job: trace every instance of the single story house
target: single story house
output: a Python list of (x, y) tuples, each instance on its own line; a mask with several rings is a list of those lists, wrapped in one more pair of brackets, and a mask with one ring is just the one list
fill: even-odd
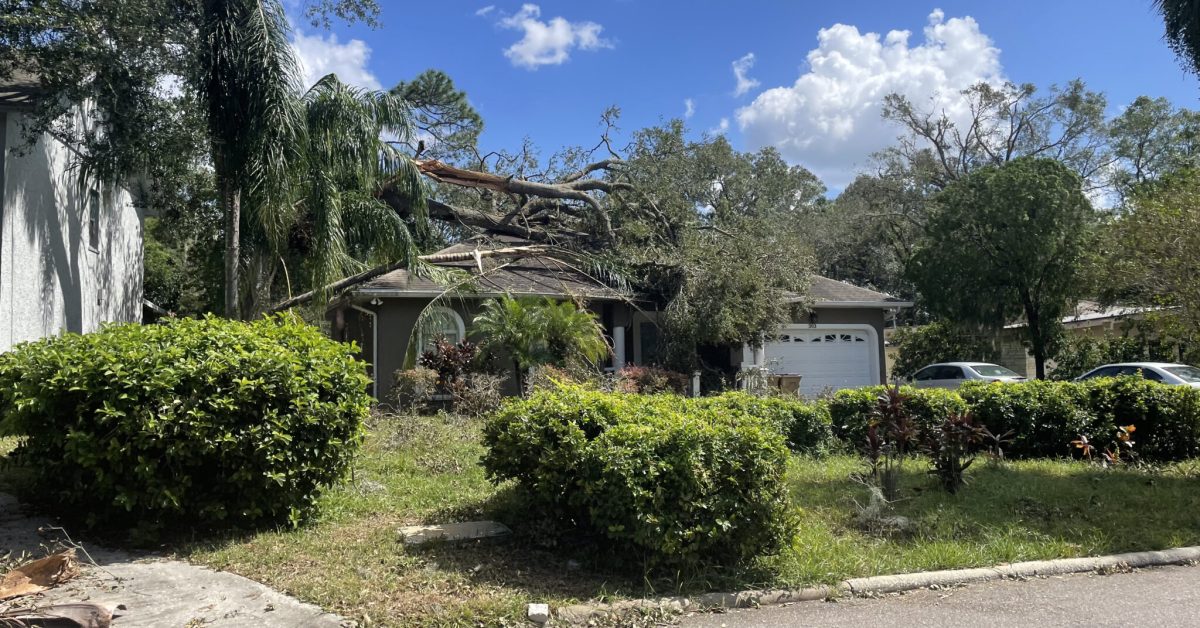
[[(65, 332), (89, 332), (110, 321), (135, 322), (141, 320), (143, 260), (141, 213), (123, 186), (101, 182), (81, 183), (71, 148), (47, 134), (27, 147), (22, 122), (40, 94), (36, 76), (19, 70), (0, 82), (0, 351), (6, 351), (15, 344)], [(73, 112), (84, 124), (87, 118), (79, 107)]]
[[(1122, 305), (1106, 305), (1090, 300), (1079, 300), (1070, 314), (1060, 319), (1067, 336), (1087, 336), (1095, 338), (1123, 334), (1125, 326), (1163, 308)], [(1034, 358), (1024, 344), (1024, 322), (1017, 322), (1005, 326), (997, 338), (998, 356), (997, 363), (1027, 377), (1032, 377), (1036, 371)], [(1051, 361), (1047, 366), (1048, 372), (1054, 369)]]
[[(594, 311), (613, 349), (606, 368), (619, 369), (627, 365), (655, 365), (659, 332), (655, 312), (641, 306), (636, 296), (601, 283), (575, 267), (549, 255), (499, 256), (497, 250), (530, 244), (502, 236), (456, 244), (427, 257), (432, 264), (460, 271), (471, 280), (460, 287), (398, 269), (354, 287), (329, 304), (327, 315), (334, 339), (357, 342), (363, 349), (363, 358), (372, 365), (375, 396), (387, 400), (395, 371), (411, 366), (416, 354), (440, 335), (453, 342), (470, 336), (470, 326), (484, 299), (504, 296), (570, 299)], [(884, 294), (824, 277), (814, 277), (806, 300), (808, 310), (780, 330), (761, 347), (729, 347), (715, 352), (712, 366), (732, 372), (753, 367), (764, 367), (771, 373), (801, 376), (800, 393), (811, 396), (830, 390), (878, 384), (885, 381), (884, 330), (888, 318), (909, 303)]]

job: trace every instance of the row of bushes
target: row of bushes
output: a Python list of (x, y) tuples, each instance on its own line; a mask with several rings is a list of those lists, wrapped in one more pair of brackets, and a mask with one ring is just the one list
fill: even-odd
[[(709, 561), (734, 562), (771, 551), (786, 539), (788, 519), (784, 480), (788, 447), (798, 451), (820, 450), (833, 442), (856, 448), (864, 446), (888, 389), (881, 387), (839, 391), (831, 400), (814, 402), (731, 393), (694, 400), (672, 395), (633, 395), (604, 392), (575, 385), (563, 385), (506, 403), (485, 425), (485, 468), (493, 481), (516, 481), (546, 512), (571, 521), (658, 566), (687, 566)], [(1120, 426), (1137, 425), (1138, 455), (1147, 460), (1175, 460), (1200, 455), (1200, 391), (1187, 387), (1161, 385), (1135, 377), (1075, 383), (1037, 381), (1021, 384), (968, 385), (957, 391), (903, 387), (898, 394), (918, 436), (936, 434), (952, 425), (985, 425), (1009, 458), (1069, 455), (1072, 441), (1080, 437), (1111, 438)], [(968, 412), (975, 423), (961, 423)]]
[[(1082, 435), (1099, 439), (1111, 438), (1119, 426), (1135, 425), (1137, 430), (1137, 453), (1145, 461), (1174, 461), (1200, 455), (1200, 390), (1185, 386), (1167, 386), (1135, 377), (1123, 377), (1074, 382), (1033, 381), (1019, 384), (1001, 384), (967, 383), (958, 390), (902, 388), (907, 410), (913, 415), (919, 429), (939, 425), (949, 416), (969, 411), (977, 422), (996, 435), (1009, 434), (1003, 447), (1006, 456), (1019, 458), (1064, 456), (1071, 452), (1071, 442)], [(864, 441), (877, 401), (885, 387), (838, 391), (829, 403), (834, 434), (852, 446), (860, 446)]]

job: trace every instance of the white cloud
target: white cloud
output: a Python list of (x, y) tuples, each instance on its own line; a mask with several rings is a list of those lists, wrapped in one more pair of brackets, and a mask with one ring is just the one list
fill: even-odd
[(687, 97), (684, 101), (685, 108), (684, 115), (684, 119), (689, 119), (694, 115), (695, 111), (695, 105), (693, 99)]
[(944, 108), (951, 119), (960, 119), (966, 112), (957, 92), (981, 81), (997, 84), (1004, 80), (998, 50), (972, 17), (946, 19), (941, 9), (930, 13), (921, 44), (909, 46), (910, 31), (892, 31), (883, 36), (877, 33), (860, 33), (855, 26), (839, 24), (818, 31), (818, 47), (807, 54), (809, 68), (793, 85), (766, 89), (750, 104), (738, 110), (736, 119), (750, 147), (776, 146), (789, 161), (806, 165), (833, 187), (842, 187), (853, 178), (854, 171), (867, 163), (870, 154), (891, 145), (901, 130), (881, 118), (882, 99), (891, 92), (901, 93), (922, 107)]
[(760, 85), (760, 81), (746, 76), (755, 63), (756, 59), (755, 55), (751, 52), (731, 63), (736, 82), (735, 96), (741, 96)]
[(310, 36), (297, 31), (292, 43), (301, 67), (305, 90), (310, 87), (327, 74), (335, 73), (342, 82), (364, 88), (377, 90), (382, 88), (381, 83), (367, 67), (371, 52), (364, 40), (352, 39), (344, 43), (339, 43), (338, 38), (332, 32), (325, 37), (319, 34)]
[(728, 130), (730, 126), (730, 122), (728, 118), (722, 117), (719, 122), (717, 126), (709, 130), (710, 135), (724, 135)]
[(523, 31), (523, 38), (503, 51), (514, 65), (533, 70), (543, 65), (560, 65), (568, 60), (572, 49), (589, 51), (613, 47), (612, 42), (599, 36), (604, 27), (591, 21), (571, 22), (561, 17), (555, 17), (547, 21), (540, 21), (541, 8), (534, 4), (523, 4), (521, 9), (515, 14), (500, 20), (499, 25), (504, 28)]
[(477, 10), (475, 13), (476, 16), (485, 16), (491, 13), (495, 10), (495, 5), (487, 5)]

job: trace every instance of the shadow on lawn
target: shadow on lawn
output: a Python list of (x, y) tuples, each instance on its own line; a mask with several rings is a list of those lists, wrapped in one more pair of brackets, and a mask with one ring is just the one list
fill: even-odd
[[(1131, 469), (1104, 469), (1079, 463), (1042, 461), (1012, 462), (997, 465), (980, 462), (968, 472), (968, 484), (953, 496), (941, 490), (920, 462), (907, 463), (901, 483), (901, 499), (893, 504), (895, 513), (910, 518), (915, 526), (911, 534), (888, 539), (898, 544), (910, 546), (939, 540), (978, 543), (994, 542), (998, 535), (1009, 534), (1013, 539), (1048, 540), (1078, 545), (1087, 554), (1159, 549), (1186, 544), (1200, 544), (1200, 479), (1191, 474)], [(842, 524), (851, 529), (857, 508), (854, 502), (866, 503), (866, 488), (848, 475), (842, 478), (809, 476), (793, 477), (790, 483), (794, 500), (802, 506), (814, 506), (843, 511)]]
[(513, 530), (513, 536), (504, 539), (459, 543), (434, 543), (406, 548), (406, 553), (437, 563), (439, 568), (459, 572), (473, 582), (521, 589), (534, 598), (574, 598), (586, 600), (603, 600), (609, 597), (655, 596), (712, 590), (748, 582), (754, 575), (745, 568), (736, 570), (710, 566), (695, 573), (673, 572), (651, 569), (645, 561), (615, 551), (596, 536), (543, 516), (523, 497), (519, 488), (509, 485), (488, 499), (433, 512), (424, 519), (430, 522), (451, 522), (486, 519), (502, 522)]

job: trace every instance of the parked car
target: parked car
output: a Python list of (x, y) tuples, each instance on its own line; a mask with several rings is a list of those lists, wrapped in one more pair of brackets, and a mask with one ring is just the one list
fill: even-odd
[(910, 384), (918, 388), (937, 388), (956, 389), (964, 382), (969, 380), (992, 382), (1014, 382), (1025, 381), (1026, 378), (1005, 367), (989, 363), (971, 362), (949, 362), (930, 365), (919, 370), (910, 377)]
[(1141, 375), (1144, 379), (1175, 385), (1187, 385), (1200, 388), (1200, 368), (1189, 365), (1170, 363), (1143, 362), (1145, 363), (1124, 363), (1104, 365), (1077, 377), (1076, 382), (1101, 377), (1113, 377), (1133, 375)]

